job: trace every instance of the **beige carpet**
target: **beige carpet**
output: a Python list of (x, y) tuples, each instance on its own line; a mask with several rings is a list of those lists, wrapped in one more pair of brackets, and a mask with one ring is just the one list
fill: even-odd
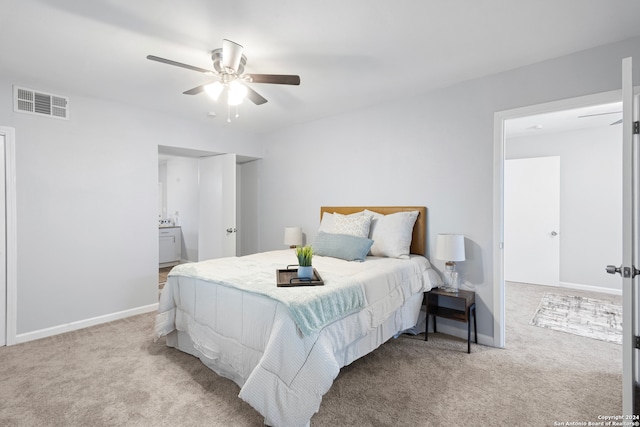
[(171, 270), (174, 267), (162, 267), (164, 268), (159, 268), (159, 289), (163, 289), (165, 284), (166, 284), (168, 274)]
[[(507, 349), (496, 349), (472, 344), (472, 354), (466, 354), (466, 341), (435, 333), (424, 343), (422, 335), (415, 337), (404, 336), (388, 343), (342, 370), (312, 421), (312, 426), (553, 426), (555, 422), (596, 422), (598, 415), (616, 415), (621, 413), (621, 346), (528, 325), (546, 288), (509, 284), (507, 290)], [(150, 340), (154, 315), (148, 314), (11, 347), (0, 348), (0, 426), (262, 426), (262, 417), (237, 397), (239, 387), (209, 371), (195, 358)]]

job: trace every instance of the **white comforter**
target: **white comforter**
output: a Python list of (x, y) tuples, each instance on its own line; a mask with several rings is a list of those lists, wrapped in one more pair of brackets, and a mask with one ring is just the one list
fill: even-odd
[[(295, 263), (296, 259), (291, 249), (257, 254), (239, 258), (216, 259), (174, 268), (162, 293), (155, 328), (156, 338), (180, 330), (192, 340), (188, 347), (210, 368), (236, 382), (241, 388), (239, 396), (250, 404), (265, 417), (265, 423), (275, 426), (301, 426), (309, 424), (310, 418), (319, 408), (322, 397), (329, 389), (340, 368), (364, 354), (397, 332), (416, 325), (419, 307), (402, 311), (403, 306), (411, 297), (439, 284), (439, 279), (426, 258), (413, 255), (410, 260), (369, 257), (362, 263), (350, 262), (328, 257), (314, 256), (314, 266), (325, 281), (324, 287), (276, 288), (276, 269)], [(277, 298), (283, 292), (300, 293), (327, 292), (332, 286), (358, 286), (364, 296), (364, 307), (355, 311), (347, 309), (341, 317), (325, 319), (317, 331), (304, 328), (292, 313), (290, 300)], [(385, 336), (372, 346), (370, 335)]]

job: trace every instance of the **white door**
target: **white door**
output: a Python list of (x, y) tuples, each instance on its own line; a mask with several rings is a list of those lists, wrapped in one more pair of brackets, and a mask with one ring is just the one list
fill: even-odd
[(202, 260), (232, 256), (236, 255), (236, 154), (226, 154), (199, 159), (199, 220), (198, 243), (198, 259)]
[(560, 200), (560, 156), (505, 160), (504, 171), (504, 277), (506, 281), (557, 286), (559, 281), (560, 232), (559, 228)]
[(622, 63), (623, 136), (623, 224), (622, 231), (623, 235), (622, 262), (621, 267), (607, 266), (607, 272), (612, 273), (619, 273), (622, 277), (623, 285), (623, 411), (625, 416), (631, 417), (639, 413), (640, 408), (634, 408), (636, 388), (639, 381), (638, 374), (638, 350), (635, 343), (635, 337), (638, 333), (637, 318), (638, 320), (639, 295), (637, 291), (638, 279), (636, 274), (640, 273), (637, 269), (640, 265), (638, 261), (638, 223), (639, 201), (638, 193), (640, 185), (637, 168), (639, 163), (639, 147), (637, 131), (638, 117), (638, 100), (634, 94), (632, 64), (632, 58), (625, 58)]

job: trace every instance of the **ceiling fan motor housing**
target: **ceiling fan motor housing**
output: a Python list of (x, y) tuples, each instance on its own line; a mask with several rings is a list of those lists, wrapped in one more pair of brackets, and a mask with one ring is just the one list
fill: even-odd
[(246, 64), (247, 58), (243, 53), (237, 68), (233, 73), (230, 73), (230, 70), (223, 67), (223, 48), (219, 48), (211, 51), (211, 58), (213, 62), (214, 69), (219, 73), (223, 74), (233, 74), (240, 75), (244, 72), (244, 68)]

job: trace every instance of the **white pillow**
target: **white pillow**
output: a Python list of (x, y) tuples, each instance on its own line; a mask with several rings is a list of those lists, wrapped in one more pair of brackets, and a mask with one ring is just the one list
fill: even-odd
[(327, 212), (323, 212), (323, 213), (320, 226), (318, 231), (321, 232), (329, 233), (333, 233), (334, 225), (334, 218), (332, 213)]
[(410, 254), (410, 249), (412, 238), (413, 228), (419, 213), (418, 211), (401, 212), (385, 215), (366, 210), (364, 212), (373, 216), (370, 227), (369, 238), (374, 241), (370, 251), (371, 255), (376, 256), (408, 259)]
[(372, 216), (361, 213), (346, 215), (333, 212), (334, 225), (333, 232), (335, 234), (343, 234), (365, 238), (368, 238), (369, 235)]

